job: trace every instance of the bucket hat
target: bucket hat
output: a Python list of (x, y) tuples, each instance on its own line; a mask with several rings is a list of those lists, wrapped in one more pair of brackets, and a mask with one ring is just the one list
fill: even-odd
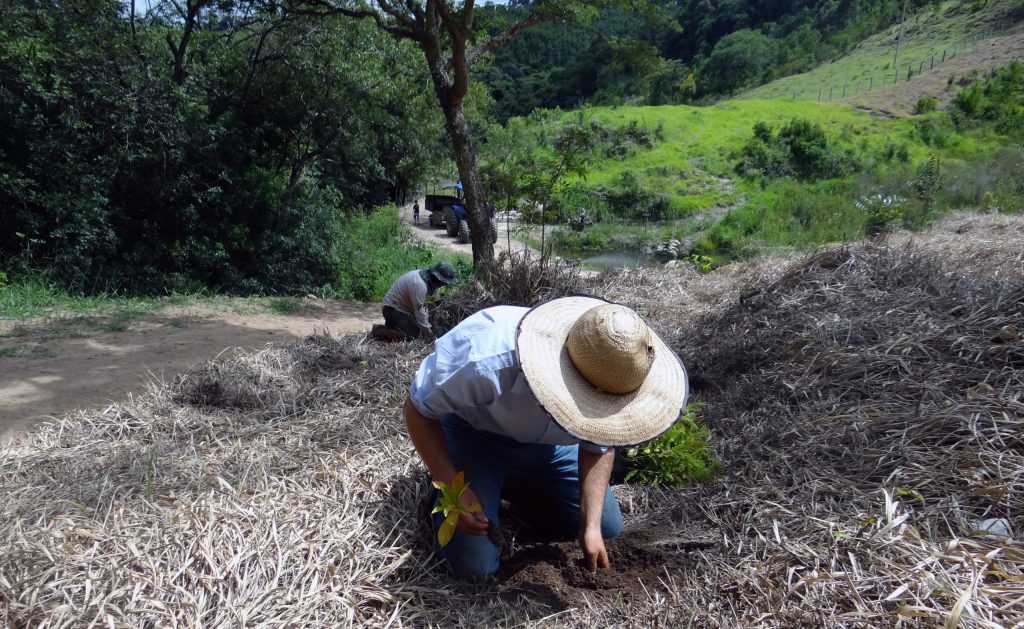
[(456, 280), (456, 272), (452, 264), (446, 261), (442, 261), (435, 264), (428, 269), (428, 273), (439, 282), (448, 285), (454, 284)]
[(657, 437), (673, 424), (685, 406), (688, 390), (685, 368), (674, 352), (630, 308), (591, 297), (574, 296), (555, 299), (532, 308), (521, 321), (517, 333), (517, 351), (523, 373), (532, 393), (555, 422), (574, 437), (599, 445), (608, 446), (634, 445)]

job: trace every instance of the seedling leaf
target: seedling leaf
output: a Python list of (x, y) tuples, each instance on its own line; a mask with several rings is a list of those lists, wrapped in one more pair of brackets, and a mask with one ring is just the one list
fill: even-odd
[(445, 518), (438, 530), (438, 541), (442, 549), (450, 542), (455, 532), (460, 515), (478, 512), (483, 510), (479, 503), (475, 502), (467, 507), (462, 504), (462, 497), (469, 486), (465, 481), (464, 472), (459, 472), (453, 477), (450, 485), (440, 481), (434, 481), (433, 484), (441, 493), (437, 504), (431, 513), (443, 512)]
[(438, 530), (438, 540), (441, 547), (445, 547), (451, 540), (455, 533), (459, 515), (458, 513), (451, 513), (444, 520)]

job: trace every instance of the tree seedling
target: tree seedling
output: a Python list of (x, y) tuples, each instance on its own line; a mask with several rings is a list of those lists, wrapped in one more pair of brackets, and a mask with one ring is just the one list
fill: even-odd
[[(469, 484), (464, 482), (464, 472), (459, 472), (453, 478), (450, 486), (442, 481), (434, 481), (433, 484), (441, 493), (437, 504), (431, 513), (443, 512), (444, 520), (438, 530), (438, 541), (441, 548), (445, 547), (451, 540), (454, 535), (460, 515), (465, 514), (470, 515), (483, 510), (479, 503), (473, 503), (467, 507), (462, 504), (461, 500), (464, 493), (469, 488)], [(494, 523), (489, 521), (487, 531), (487, 538), (500, 550), (505, 544), (503, 536)]]

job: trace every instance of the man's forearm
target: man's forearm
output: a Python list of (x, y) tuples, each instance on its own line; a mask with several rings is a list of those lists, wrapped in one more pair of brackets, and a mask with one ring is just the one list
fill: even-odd
[(602, 454), (589, 452), (580, 447), (579, 454), (579, 463), (581, 522), (581, 531), (592, 530), (600, 530), (604, 503), (614, 460), (614, 448)]
[(415, 448), (426, 466), (435, 479), (449, 484), (456, 471), (449, 455), (440, 422), (424, 417), (407, 398), (403, 406), (403, 410), (409, 434)]

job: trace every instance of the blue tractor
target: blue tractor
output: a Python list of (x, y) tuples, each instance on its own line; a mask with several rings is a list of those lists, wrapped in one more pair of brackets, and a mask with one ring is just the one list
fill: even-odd
[[(428, 225), (435, 227), (444, 227), (448, 236), (457, 237), (460, 243), (467, 243), (471, 242), (469, 218), (462, 196), (462, 183), (456, 183), (453, 187), (455, 195), (425, 195), (425, 208), (430, 214), (428, 218)], [(497, 227), (492, 209), (491, 213), (490, 228), (493, 243), (497, 241)]]

